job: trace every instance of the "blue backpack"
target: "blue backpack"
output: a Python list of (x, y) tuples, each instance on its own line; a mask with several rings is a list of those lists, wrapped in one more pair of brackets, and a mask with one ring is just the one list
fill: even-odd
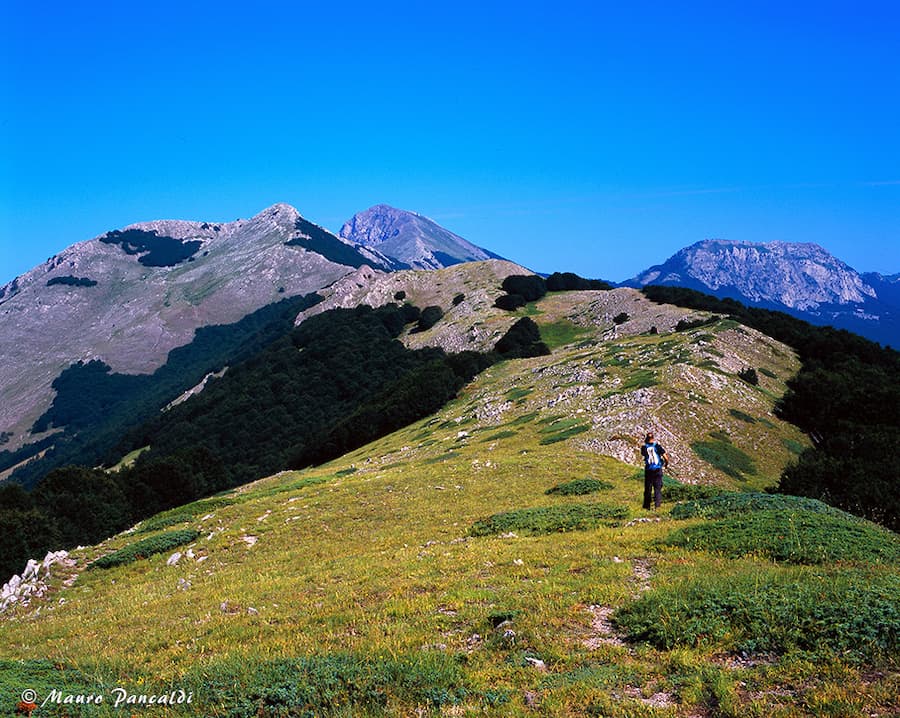
[(644, 444), (641, 452), (644, 458), (645, 464), (645, 468), (650, 469), (660, 469), (664, 467), (663, 456), (665, 450), (657, 442), (648, 444)]

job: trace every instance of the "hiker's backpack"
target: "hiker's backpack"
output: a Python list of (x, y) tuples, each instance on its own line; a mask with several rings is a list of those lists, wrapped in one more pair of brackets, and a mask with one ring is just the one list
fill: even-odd
[(663, 459), (664, 449), (656, 442), (648, 444), (644, 444), (642, 452), (645, 463), (645, 468), (650, 469), (659, 469), (663, 468)]

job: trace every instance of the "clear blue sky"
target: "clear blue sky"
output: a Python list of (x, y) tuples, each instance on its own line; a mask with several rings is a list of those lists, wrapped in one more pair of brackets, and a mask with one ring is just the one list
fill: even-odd
[(619, 281), (701, 239), (816, 241), (859, 270), (900, 271), (900, 8), (896, 2), (465, 2), (147, 2), (12, 2), (3, 10), (0, 39), (0, 284), (73, 243), (133, 222), (161, 218), (221, 221), (250, 216), (276, 201), (289, 202), (309, 219), (335, 231), (353, 213), (380, 201), (422, 213), (476, 243), (540, 271), (569, 270)]

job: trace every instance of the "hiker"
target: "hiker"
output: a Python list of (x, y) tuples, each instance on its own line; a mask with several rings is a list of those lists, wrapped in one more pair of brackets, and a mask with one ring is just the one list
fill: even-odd
[(641, 449), (641, 454), (644, 460), (645, 470), (645, 478), (643, 504), (644, 509), (649, 510), (651, 506), (651, 491), (652, 491), (656, 509), (660, 508), (663, 477), (663, 469), (669, 464), (665, 449), (655, 441), (652, 431), (646, 435), (644, 443)]

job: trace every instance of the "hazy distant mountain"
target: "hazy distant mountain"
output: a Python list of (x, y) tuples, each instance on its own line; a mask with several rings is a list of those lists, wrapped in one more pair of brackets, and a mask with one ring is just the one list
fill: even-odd
[(0, 407), (0, 431), (11, 435), (3, 448), (18, 446), (33, 422), (48, 408), (53, 395), (51, 384), (61, 371), (74, 362), (100, 359), (120, 373), (148, 373), (165, 363), (169, 351), (190, 341), (200, 326), (234, 322), (262, 307), (284, 298), (317, 291), (364, 264), (387, 270), (389, 263), (374, 252), (363, 253), (305, 219), (290, 205), (276, 204), (250, 219), (220, 224), (169, 220), (138, 223), (71, 246), (0, 289)]
[(464, 262), (504, 258), (474, 245), (422, 215), (381, 204), (356, 214), (342, 226), (339, 234), (342, 239), (356, 246), (372, 249), (410, 268), (421, 269), (437, 269)]
[(900, 347), (900, 276), (884, 277), (872, 274), (862, 275), (816, 244), (779, 242), (755, 243), (722, 240), (704, 240), (681, 250), (660, 265), (652, 266), (624, 284), (637, 287), (655, 284), (687, 287), (722, 297), (730, 297), (751, 305), (784, 311), (816, 324), (828, 324), (853, 331), (883, 343)]

